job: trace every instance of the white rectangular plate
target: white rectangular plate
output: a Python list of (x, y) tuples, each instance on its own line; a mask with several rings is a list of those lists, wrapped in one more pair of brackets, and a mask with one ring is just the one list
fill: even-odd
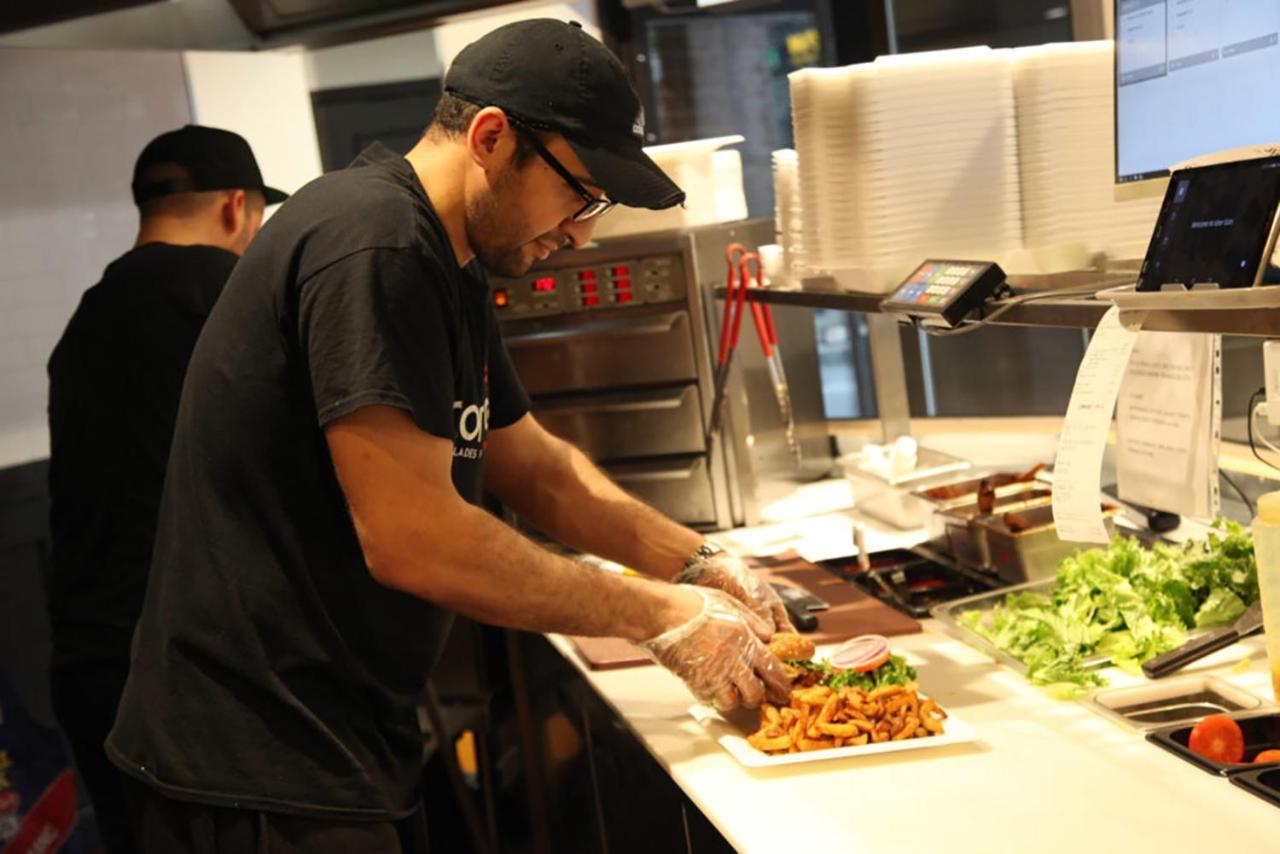
[(690, 707), (690, 715), (711, 734), (723, 748), (743, 766), (754, 768), (771, 767), (791, 764), (855, 758), (902, 751), (927, 749), (977, 741), (979, 736), (972, 727), (949, 713), (944, 723), (944, 734), (937, 736), (786, 754), (768, 755), (751, 746), (747, 741), (741, 728), (726, 720), (712, 707), (701, 705)]

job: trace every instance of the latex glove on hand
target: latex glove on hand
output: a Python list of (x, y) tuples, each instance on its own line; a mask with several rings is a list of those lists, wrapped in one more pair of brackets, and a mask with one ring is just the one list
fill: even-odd
[(739, 558), (724, 551), (718, 551), (708, 557), (695, 558), (676, 578), (677, 583), (686, 583), (721, 590), (738, 600), (777, 632), (795, 632), (782, 601), (776, 591), (757, 573), (752, 570)]
[(790, 690), (790, 681), (779, 662), (763, 644), (773, 634), (765, 623), (726, 594), (719, 591), (696, 587), (691, 590), (703, 599), (702, 609), (686, 622), (640, 644), (654, 659), (680, 677), (699, 700), (712, 702), (721, 712), (737, 707), (756, 708), (766, 699), (785, 704)]

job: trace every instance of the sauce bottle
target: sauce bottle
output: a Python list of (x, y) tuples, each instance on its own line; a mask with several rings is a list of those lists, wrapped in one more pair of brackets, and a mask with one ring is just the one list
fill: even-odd
[(1271, 674), (1274, 697), (1280, 701), (1280, 491), (1264, 494), (1257, 501), (1257, 515), (1252, 528), (1254, 542), (1268, 662)]

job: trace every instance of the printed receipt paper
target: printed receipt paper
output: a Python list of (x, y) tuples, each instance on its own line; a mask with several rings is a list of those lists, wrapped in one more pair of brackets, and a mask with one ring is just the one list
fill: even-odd
[(1134, 321), (1122, 326), (1119, 308), (1113, 306), (1106, 313), (1096, 329), (1079, 368), (1060, 436), (1054, 470), (1052, 505), (1057, 532), (1062, 541), (1106, 543), (1109, 539), (1101, 508), (1101, 468), (1115, 405), (1131, 352), (1136, 342), (1143, 314), (1136, 315)]
[(1117, 481), (1122, 500), (1187, 516), (1206, 518), (1217, 514), (1220, 501), (1217, 461), (1220, 438), (1221, 408), (1221, 336), (1206, 334), (1140, 332), (1130, 357), (1117, 404)]

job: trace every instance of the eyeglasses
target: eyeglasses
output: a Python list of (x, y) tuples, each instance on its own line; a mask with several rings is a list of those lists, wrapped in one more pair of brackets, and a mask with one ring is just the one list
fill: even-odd
[(530, 142), (536, 152), (550, 168), (558, 174), (586, 203), (569, 218), (574, 222), (583, 222), (603, 215), (617, 204), (605, 196), (595, 196), (577, 179), (569, 171), (545, 146), (533, 131), (513, 122), (512, 126)]

